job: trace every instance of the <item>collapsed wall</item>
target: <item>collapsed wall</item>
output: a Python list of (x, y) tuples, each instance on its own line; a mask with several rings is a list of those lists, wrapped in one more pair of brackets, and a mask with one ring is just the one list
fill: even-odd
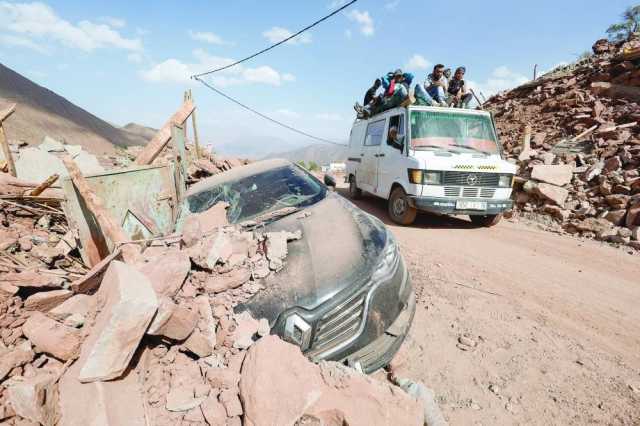
[(636, 38), (624, 43), (612, 44), (605, 40), (598, 40), (593, 47), (593, 55), (568, 66), (560, 67), (524, 85), (490, 98), (484, 106), (494, 113), (500, 137), (507, 157), (517, 162), (519, 169), (515, 188), (516, 214), (538, 219), (557, 230), (640, 249), (640, 125), (640, 40)]

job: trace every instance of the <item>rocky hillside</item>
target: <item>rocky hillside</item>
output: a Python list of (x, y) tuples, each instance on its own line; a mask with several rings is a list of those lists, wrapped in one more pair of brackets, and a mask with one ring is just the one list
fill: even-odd
[(533, 216), (548, 216), (547, 222), (558, 230), (640, 248), (638, 232), (640, 224), (640, 70), (640, 39), (634, 40), (613, 45), (606, 40), (598, 40), (593, 47), (593, 55), (569, 66), (557, 69), (517, 88), (497, 95), (488, 100), (485, 106), (494, 112), (501, 139), (507, 156), (518, 162), (520, 175), (515, 192), (518, 213)]
[(88, 151), (95, 153), (109, 153), (114, 151), (114, 147), (123, 147), (144, 144), (149, 140), (146, 134), (141, 134), (136, 131), (127, 131), (117, 128), (74, 104), (50, 90), (35, 83), (5, 66), (0, 63), (0, 110), (12, 103), (17, 103), (16, 112), (5, 122), (5, 128), (10, 142), (14, 143), (22, 140), (29, 144), (39, 144), (46, 135), (69, 144), (78, 144)]
[(268, 155), (266, 158), (284, 158), (296, 162), (302, 160), (306, 163), (313, 161), (321, 165), (328, 164), (332, 162), (345, 162), (347, 155), (347, 147), (343, 146), (322, 144), (314, 144), (297, 149)]

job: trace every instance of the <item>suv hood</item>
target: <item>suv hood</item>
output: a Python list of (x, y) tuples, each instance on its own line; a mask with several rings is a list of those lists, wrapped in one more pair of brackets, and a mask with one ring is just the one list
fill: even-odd
[(328, 193), (326, 198), (318, 203), (268, 225), (266, 231), (302, 231), (302, 239), (289, 243), (285, 266), (280, 272), (270, 275), (265, 281), (266, 289), (259, 292), (245, 304), (238, 306), (238, 310), (248, 309), (255, 318), (267, 318), (272, 325), (283, 311), (293, 307), (312, 310), (345, 288), (362, 285), (368, 281), (376, 266), (386, 243), (386, 230), (382, 222), (359, 209), (343, 198), (333, 193)]

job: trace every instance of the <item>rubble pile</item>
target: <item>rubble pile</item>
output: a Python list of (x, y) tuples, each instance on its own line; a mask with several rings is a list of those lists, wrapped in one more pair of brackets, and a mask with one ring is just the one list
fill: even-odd
[(558, 68), (535, 80), (490, 98), (484, 106), (494, 113), (499, 133), (506, 155), (520, 165), (515, 190), (515, 200), (519, 213), (528, 216), (547, 217), (547, 223), (562, 231), (640, 249), (640, 125), (640, 39), (636, 38), (623, 43), (613, 44), (603, 39), (593, 45), (593, 55), (568, 66)]

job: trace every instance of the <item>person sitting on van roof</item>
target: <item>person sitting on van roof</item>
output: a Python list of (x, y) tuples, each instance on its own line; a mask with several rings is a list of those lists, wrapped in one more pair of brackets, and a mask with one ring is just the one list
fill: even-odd
[[(445, 66), (442, 64), (438, 64), (434, 66), (432, 73), (428, 75), (428, 79), (429, 85), (425, 88), (428, 94), (437, 102), (442, 106), (447, 106), (446, 95), (448, 87), (448, 83), (447, 79), (444, 74), (445, 70)], [(426, 81), (425, 84), (426, 87)]]
[(367, 91), (364, 98), (364, 102), (363, 105), (365, 106), (372, 102), (373, 101), (376, 95), (376, 93), (381, 86), (382, 82), (380, 78), (377, 78), (374, 83)]
[(448, 88), (448, 92), (451, 97), (450, 101), (452, 106), (455, 106), (461, 108), (468, 108), (468, 105), (472, 99), (472, 94), (468, 90), (466, 83), (463, 78), (466, 72), (466, 68), (462, 66), (457, 68), (453, 77), (449, 82)]
[(399, 106), (409, 97), (409, 90), (414, 77), (412, 73), (404, 73), (400, 68), (395, 71), (387, 73), (386, 75), (380, 78), (382, 87), (384, 88), (384, 93), (382, 97), (374, 97), (373, 100), (363, 107), (356, 103), (354, 108), (358, 114), (358, 118), (367, 118), (389, 109)]

